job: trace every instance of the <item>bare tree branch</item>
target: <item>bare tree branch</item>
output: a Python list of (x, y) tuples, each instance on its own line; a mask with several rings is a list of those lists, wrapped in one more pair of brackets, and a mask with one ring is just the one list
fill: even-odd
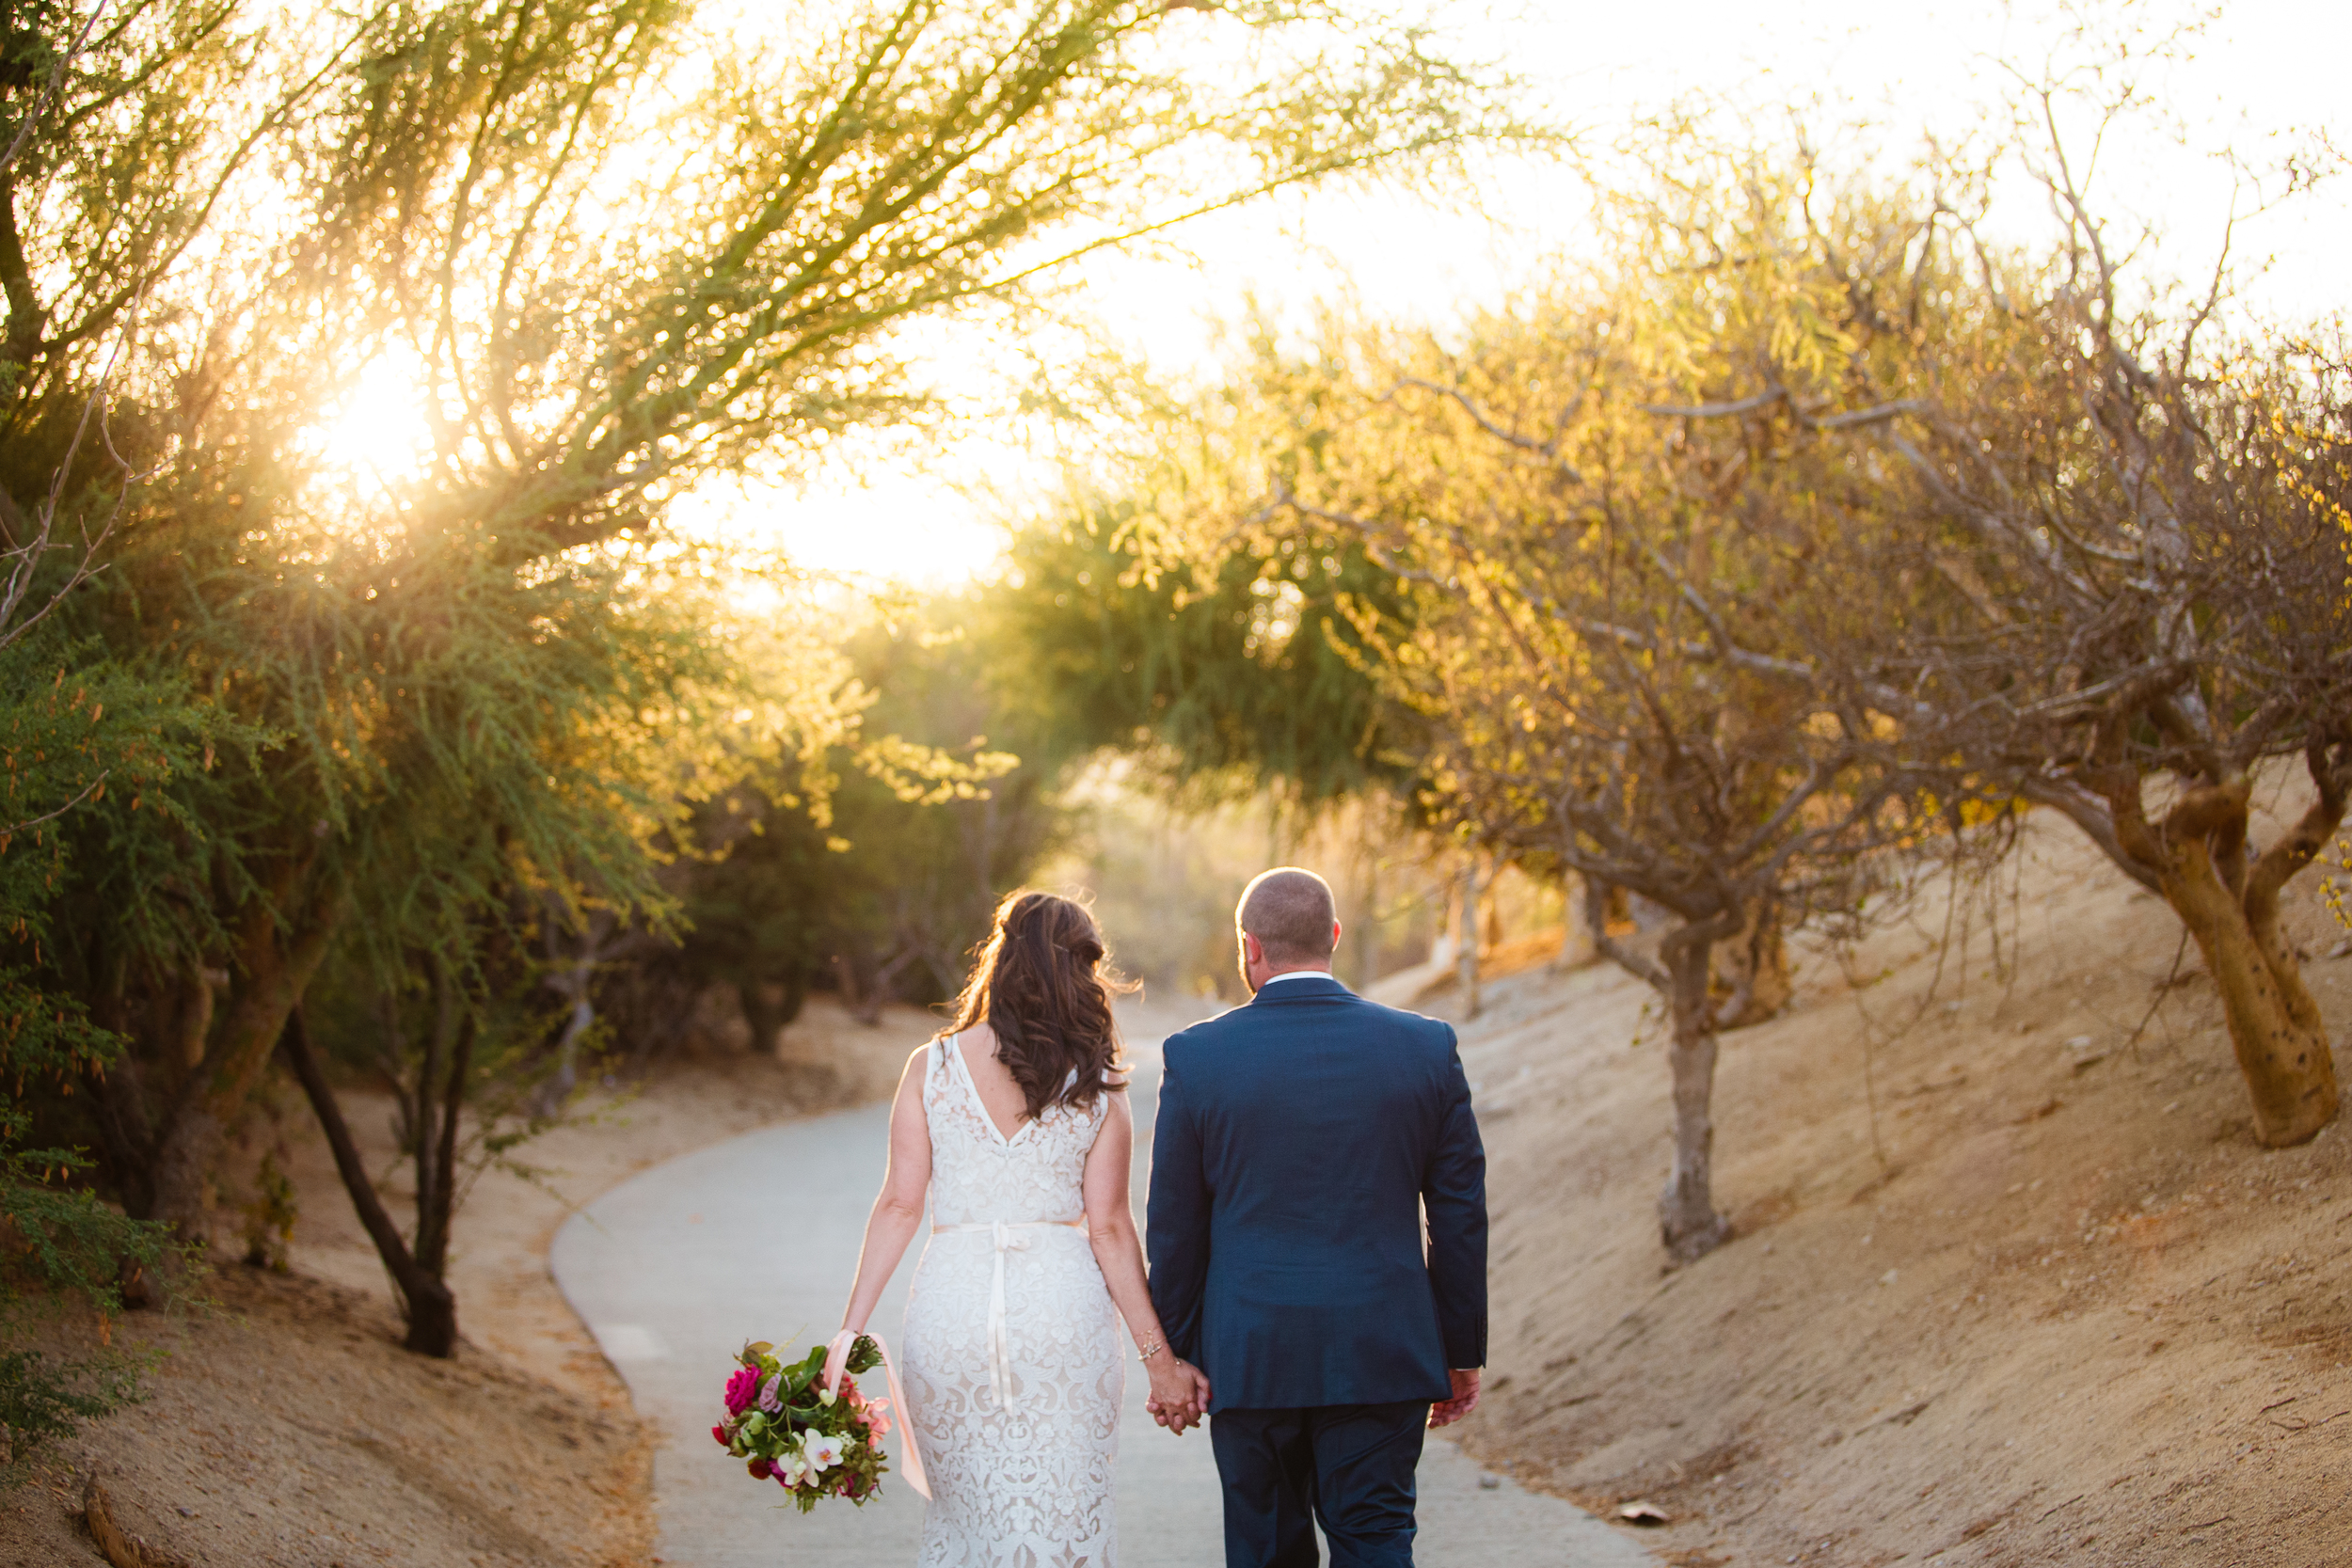
[(74, 62), (85, 49), (113, 0), (98, 0), (72, 42), (54, 61), (48, 83), (43, 87), (39, 102), (26, 107), (16, 134), (5, 150), (0, 150), (0, 175), (11, 168), (41, 119), (53, 109)]

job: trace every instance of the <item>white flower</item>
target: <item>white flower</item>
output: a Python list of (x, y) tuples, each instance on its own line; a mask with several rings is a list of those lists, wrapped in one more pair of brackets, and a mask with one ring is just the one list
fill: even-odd
[(797, 1486), (804, 1477), (813, 1472), (800, 1452), (788, 1449), (783, 1455), (771, 1461), (771, 1468), (787, 1485)]
[(803, 1451), (811, 1473), (819, 1473), (839, 1464), (845, 1441), (839, 1436), (810, 1433), (803, 1438)]

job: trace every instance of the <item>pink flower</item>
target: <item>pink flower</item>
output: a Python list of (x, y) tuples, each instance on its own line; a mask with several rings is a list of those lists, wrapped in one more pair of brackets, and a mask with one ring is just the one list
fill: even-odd
[(728, 1378), (724, 1395), (726, 1406), (731, 1415), (740, 1415), (752, 1404), (756, 1397), (761, 1377), (755, 1370), (747, 1367), (739, 1369)]

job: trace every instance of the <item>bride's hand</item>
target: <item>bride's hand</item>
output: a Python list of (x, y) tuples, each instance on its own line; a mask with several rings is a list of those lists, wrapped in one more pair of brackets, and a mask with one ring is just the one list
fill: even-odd
[(843, 1370), (858, 1337), (857, 1332), (844, 1328), (830, 1344), (823, 1369), (819, 1375), (818, 1387), (838, 1390)]
[(1146, 1407), (1170, 1431), (1179, 1434), (1199, 1422), (1210, 1399), (1210, 1386), (1206, 1378), (1196, 1368), (1170, 1354), (1147, 1361), (1152, 1389)]
[(1180, 1362), (1179, 1367), (1191, 1384), (1192, 1395), (1187, 1425), (1198, 1425), (1205, 1418), (1212, 1397), (1211, 1384), (1203, 1371), (1189, 1363)]

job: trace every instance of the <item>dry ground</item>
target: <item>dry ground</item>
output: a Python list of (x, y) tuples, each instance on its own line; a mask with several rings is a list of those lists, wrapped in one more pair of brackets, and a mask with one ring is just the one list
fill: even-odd
[[(1980, 918), (1937, 970), (1941, 905), (1867, 945), (1852, 972), (1812, 955), (1788, 1015), (1727, 1037), (1718, 1089), (1718, 1188), (1740, 1234), (1692, 1268), (1663, 1272), (1650, 1211), (1668, 1147), (1666, 1081), (1644, 988), (1605, 967), (1502, 978), (1462, 1037), (1490, 1148), (1496, 1225), (1493, 1398), (1465, 1433), (1473, 1452), (1530, 1482), (1596, 1506), (1646, 1497), (1675, 1521), (1648, 1537), (1688, 1568), (1772, 1563), (2352, 1564), (2352, 1133), (2342, 1124), (2296, 1151), (2255, 1148), (2216, 1002), (2201, 977), (2163, 989), (2179, 936), (2174, 919), (2060, 830), (2032, 837), (1995, 973)], [(303, 1201), (291, 1280), (228, 1267), (213, 1317), (130, 1320), (116, 1332), (172, 1349), (151, 1402), (63, 1445), (34, 1485), (0, 1500), (0, 1563), (96, 1563), (72, 1517), (86, 1475), (103, 1469), (129, 1527), (199, 1564), (625, 1563), (647, 1560), (646, 1455), (621, 1387), (547, 1279), (546, 1245), (570, 1209), (644, 1167), (751, 1127), (881, 1094), (930, 1023), (910, 1011), (866, 1030), (818, 1001), (774, 1062), (723, 1050), (662, 1070), (596, 1122), (532, 1145), (544, 1185), (487, 1175), (460, 1216), (453, 1271), (467, 1346), (452, 1364), (405, 1355), (384, 1281), (296, 1102), (279, 1123)], [(2323, 1006), (2341, 1016), (2352, 967), (2306, 879), (2291, 909)], [(354, 1089), (346, 1109), (380, 1169), (390, 1166), (388, 1104)], [(251, 1152), (278, 1134), (257, 1120)]]
[[(777, 1121), (866, 1102), (893, 1089), (907, 1052), (935, 1026), (928, 1015), (913, 1007), (892, 1007), (874, 1027), (856, 1023), (828, 996), (819, 995), (784, 1034), (773, 1058), (748, 1052), (739, 1015), (722, 1013), (705, 1022), (703, 1051), (663, 1064), (643, 1080), (601, 1085), (582, 1097), (579, 1119), (518, 1148), (515, 1155), (541, 1174), (533, 1180), (489, 1170), (468, 1195), (454, 1229), (450, 1276), (457, 1295), (460, 1329), (469, 1341), (543, 1379), (574, 1387), (608, 1404), (626, 1406), (627, 1391), (554, 1286), (546, 1262), (556, 1231), (574, 1211), (632, 1175), (680, 1154)], [(303, 1196), (292, 1259), (304, 1272), (392, 1301), (386, 1276), (334, 1173), (330, 1156), (297, 1092), (281, 1089), (291, 1174)], [(346, 1118), (362, 1143), (396, 1217), (413, 1215), (413, 1168), (395, 1164), (390, 1096), (354, 1089), (340, 1094)], [(257, 1122), (255, 1149), (269, 1130)]]
[[(406, 1354), (391, 1292), (298, 1095), (280, 1085), (276, 1116), (259, 1114), (245, 1130), (247, 1162), (275, 1144), (300, 1195), (289, 1276), (224, 1262), (208, 1285), (217, 1306), (190, 1315), (134, 1314), (113, 1325), (117, 1341), (167, 1351), (148, 1402), (95, 1424), (43, 1455), (31, 1483), (0, 1498), (0, 1564), (36, 1568), (103, 1561), (78, 1519), (86, 1479), (103, 1474), (117, 1516), (135, 1534), (202, 1568), (449, 1568), (453, 1565), (643, 1564), (651, 1557), (650, 1449), (621, 1383), (555, 1290), (545, 1262), (555, 1229), (578, 1207), (640, 1169), (759, 1125), (863, 1101), (888, 1090), (908, 1050), (930, 1030), (926, 1015), (901, 1007), (869, 1029), (819, 997), (771, 1058), (754, 1056), (716, 1026), (707, 1053), (587, 1096), (592, 1115), (517, 1151), (542, 1172), (534, 1181), (494, 1170), (483, 1176), (458, 1216), (452, 1264), (464, 1344), (452, 1362)], [(346, 1116), (404, 1220), (411, 1187), (394, 1167), (389, 1098), (356, 1085), (341, 1092)]]
[(77, 1520), (87, 1477), (102, 1474), (117, 1522), (146, 1542), (189, 1562), (255, 1568), (433, 1568), (643, 1563), (650, 1533), (644, 1499), (650, 1449), (633, 1417), (530, 1377), (469, 1347), (452, 1362), (426, 1361), (398, 1348), (399, 1323), (381, 1303), (317, 1280), (233, 1268), (214, 1281), (217, 1309), (193, 1318), (135, 1314), (115, 1326), (116, 1341), (167, 1350), (146, 1402), (48, 1450), (29, 1483), (0, 1498), (0, 1563), (86, 1567), (103, 1560)]
[[(1859, 990), (1822, 954), (1804, 960), (1797, 1004), (1774, 1022), (1726, 1036), (1717, 1090), (1717, 1192), (1738, 1232), (1719, 1252), (1678, 1273), (1663, 1270), (1652, 1210), (1667, 1157), (1668, 1083), (1645, 988), (1604, 965), (1564, 975), (1534, 969), (1488, 987), (1486, 1015), (1461, 1031), (1491, 1156), (1495, 1311), (1490, 1401), (1465, 1433), (1472, 1451), (1524, 1481), (1597, 1507), (1645, 1497), (1675, 1521), (1650, 1536), (1688, 1568), (1753, 1563), (2124, 1564), (2339, 1568), (2352, 1561), (2352, 1131), (2342, 1121), (2303, 1148), (2257, 1148), (2217, 1002), (2191, 949), (2169, 988), (2178, 922), (2058, 823), (2032, 832), (1995, 967), (1982, 919), (1946, 944), (1940, 898), (1858, 955)], [(2352, 963), (2307, 874), (2288, 911), (2323, 1008), (2342, 1019)]]

